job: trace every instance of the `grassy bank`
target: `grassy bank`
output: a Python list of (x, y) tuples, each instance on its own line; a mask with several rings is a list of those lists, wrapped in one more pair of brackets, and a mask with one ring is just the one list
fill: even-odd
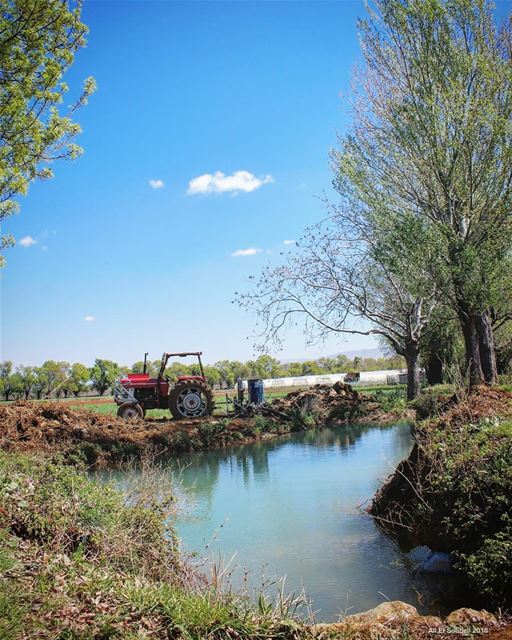
[(32, 638), (66, 640), (170, 638), (191, 640), (245, 638), (297, 639), (302, 636), (301, 625), (288, 619), (284, 610), (273, 610), (262, 598), (259, 609), (252, 607), (244, 597), (222, 594), (204, 581), (197, 578), (183, 565), (177, 554), (172, 527), (168, 525), (172, 498), (150, 483), (143, 483), (129, 495), (129, 507), (124, 497), (111, 488), (97, 484), (75, 469), (24, 456), (0, 453), (0, 636), (4, 640)]
[(409, 459), (400, 464), (393, 477), (382, 489), (373, 502), (372, 511), (384, 527), (398, 535), (409, 546), (425, 544), (433, 549), (454, 553), (456, 571), (465, 579), (476, 602), (493, 607), (512, 608), (512, 394), (504, 390), (481, 388), (458, 402), (452, 401), (439, 408), (439, 414), (419, 423), (416, 434), (416, 444)]

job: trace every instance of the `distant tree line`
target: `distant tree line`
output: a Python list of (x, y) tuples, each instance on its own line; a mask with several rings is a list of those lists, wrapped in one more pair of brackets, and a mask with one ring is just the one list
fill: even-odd
[[(111, 389), (116, 379), (121, 375), (128, 373), (141, 373), (143, 369), (143, 361), (137, 361), (131, 367), (121, 365), (108, 359), (96, 359), (92, 368), (78, 362), (73, 364), (63, 361), (48, 360), (40, 366), (31, 366), (21, 365), (14, 367), (11, 361), (0, 362), (0, 396), (7, 401), (21, 399), (42, 399), (46, 397), (77, 397), (86, 393), (96, 392), (101, 396)], [(297, 362), (284, 363), (268, 355), (262, 355), (256, 359), (245, 362), (224, 360), (203, 367), (210, 385), (225, 388), (232, 388), (237, 379), (296, 377), (308, 375), (318, 375), (351, 371), (366, 371), (401, 368), (405, 365), (403, 359), (397, 356), (373, 358), (355, 357), (351, 359), (344, 355)], [(195, 363), (189, 364), (177, 361), (170, 364), (166, 369), (165, 374), (174, 380), (181, 375), (200, 375), (199, 365)], [(160, 367), (160, 360), (147, 362), (147, 373), (151, 376), (156, 376)]]

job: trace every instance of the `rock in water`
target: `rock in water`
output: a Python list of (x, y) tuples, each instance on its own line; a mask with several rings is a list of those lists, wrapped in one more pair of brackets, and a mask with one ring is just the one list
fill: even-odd
[(427, 546), (423, 545), (413, 548), (407, 555), (408, 560), (413, 564), (415, 568), (419, 567), (424, 563), (428, 561), (433, 554), (432, 550)]
[(445, 621), (448, 625), (468, 624), (468, 623), (494, 626), (498, 624), (496, 617), (492, 614), (484, 610), (479, 611), (471, 608), (460, 608), (449, 614)]
[(450, 554), (441, 552), (435, 552), (420, 566), (419, 570), (425, 573), (440, 574), (447, 575), (452, 573), (452, 558)]

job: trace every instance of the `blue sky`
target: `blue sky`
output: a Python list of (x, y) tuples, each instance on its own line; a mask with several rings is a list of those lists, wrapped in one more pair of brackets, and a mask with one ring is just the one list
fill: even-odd
[[(129, 364), (148, 352), (155, 359), (165, 350), (202, 349), (208, 362), (226, 358), (243, 360), (252, 357), (251, 316), (231, 303), (234, 291), (243, 289), (248, 275), (257, 273), (266, 262), (277, 260), (285, 240), (295, 240), (304, 228), (323, 216), (318, 196), (330, 189), (329, 149), (348, 124), (347, 97), (352, 69), (360, 55), (355, 23), (364, 13), (363, 2), (115, 2), (86, 0), (82, 19), (90, 28), (87, 48), (80, 52), (66, 79), (70, 87), (70, 103), (87, 75), (94, 75), (99, 89), (76, 118), (84, 130), (78, 141), (86, 151), (75, 163), (55, 163), (53, 180), (32, 185), (18, 216), (9, 219), (2, 229), (18, 238), (18, 246), (7, 252), (8, 263), (2, 274), (2, 311), (1, 358), (34, 365), (50, 358), (91, 363), (98, 356)], [(289, 335), (280, 358), (303, 357), (374, 345), (372, 338), (341, 339), (306, 349), (299, 331)], [(250, 249), (261, 249), (252, 255), (232, 255)]]

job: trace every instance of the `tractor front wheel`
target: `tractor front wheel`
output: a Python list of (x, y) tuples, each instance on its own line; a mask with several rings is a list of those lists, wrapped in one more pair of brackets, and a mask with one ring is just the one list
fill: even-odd
[(131, 403), (124, 403), (118, 408), (117, 415), (122, 418), (126, 420), (131, 420), (142, 419), (144, 416), (144, 412), (142, 408), (139, 404)]
[(175, 419), (195, 418), (209, 415), (213, 412), (214, 406), (214, 401), (212, 392), (208, 385), (200, 381), (191, 380), (187, 380), (178, 383), (172, 390), (169, 396), (169, 408), (172, 415)]

